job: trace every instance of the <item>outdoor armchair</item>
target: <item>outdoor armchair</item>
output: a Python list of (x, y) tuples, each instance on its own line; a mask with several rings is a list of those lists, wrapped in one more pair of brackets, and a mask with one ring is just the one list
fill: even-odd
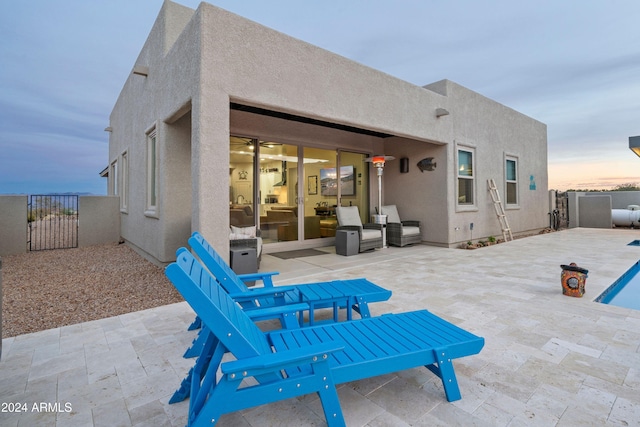
[(382, 225), (369, 223), (363, 224), (360, 218), (359, 211), (357, 206), (351, 206), (347, 207), (336, 207), (336, 213), (338, 224), (337, 230), (345, 230), (358, 231), (359, 235), (359, 253), (377, 248), (382, 248), (383, 244), (382, 231)]
[(398, 246), (402, 247), (408, 245), (422, 242), (422, 237), (420, 225), (420, 221), (410, 220), (401, 221), (396, 205), (381, 206), (381, 214), (387, 216), (387, 224), (386, 228), (387, 232), (387, 240), (389, 245)]

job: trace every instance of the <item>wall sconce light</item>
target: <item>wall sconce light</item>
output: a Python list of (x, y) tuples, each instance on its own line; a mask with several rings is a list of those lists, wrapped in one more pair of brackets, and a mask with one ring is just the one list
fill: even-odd
[(404, 157), (400, 159), (400, 173), (408, 173), (409, 171), (409, 159), (405, 157)]
[(443, 108), (437, 108), (436, 111), (436, 117), (438, 118), (442, 116), (445, 116), (450, 114), (449, 111)]
[(640, 157), (640, 136), (635, 136), (633, 137), (629, 137), (629, 147), (634, 153)]
[(142, 76), (147, 77), (148, 75), (149, 70), (148, 67), (140, 65), (136, 65), (133, 69), (133, 74)]
[(433, 171), (436, 167), (436, 162), (435, 162), (433, 157), (428, 157), (418, 162), (417, 167), (421, 170), (419, 171), (424, 172), (425, 170), (429, 171)]

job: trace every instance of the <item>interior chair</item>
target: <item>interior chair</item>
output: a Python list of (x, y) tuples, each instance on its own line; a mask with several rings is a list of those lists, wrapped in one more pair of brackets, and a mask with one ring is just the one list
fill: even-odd
[(377, 248), (382, 248), (383, 244), (382, 231), (382, 225), (369, 223), (363, 224), (360, 217), (359, 211), (357, 206), (351, 206), (347, 207), (336, 207), (336, 215), (338, 223), (335, 231), (344, 230), (357, 231), (359, 235), (359, 253)]
[(266, 212), (267, 216), (267, 221), (272, 224), (277, 225), (277, 229), (278, 241), (294, 241), (298, 239), (298, 225), (297, 210), (283, 209), (273, 209)]
[(252, 208), (246, 204), (245, 206), (235, 205), (230, 208), (230, 225), (241, 227), (251, 226), (255, 224), (255, 221)]
[(422, 235), (420, 225), (420, 221), (410, 220), (401, 221), (396, 205), (381, 206), (381, 214), (387, 216), (387, 222), (386, 226), (387, 236), (387, 241), (389, 245), (402, 247), (408, 245), (422, 242)]

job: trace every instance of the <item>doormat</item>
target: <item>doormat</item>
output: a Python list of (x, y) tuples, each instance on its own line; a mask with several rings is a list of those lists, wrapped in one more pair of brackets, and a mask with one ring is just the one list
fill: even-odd
[(300, 249), (302, 250), (297, 250), (274, 253), (268, 254), (281, 259), (289, 259), (305, 257), (320, 255), (325, 255), (328, 253), (314, 249)]

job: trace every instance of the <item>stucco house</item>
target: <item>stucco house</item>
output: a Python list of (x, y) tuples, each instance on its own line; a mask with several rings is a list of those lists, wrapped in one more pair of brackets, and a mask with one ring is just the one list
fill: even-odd
[(378, 201), (376, 170), (366, 159), (381, 154), (396, 157), (385, 164), (383, 183), (383, 204), (396, 204), (402, 218), (421, 221), (423, 243), (451, 247), (470, 240), (502, 235), (486, 180), (495, 179), (513, 234), (539, 230), (548, 225), (546, 125), (446, 79), (421, 88), (203, 2), (194, 10), (166, 0), (121, 92), (110, 117), (108, 192), (120, 196), (122, 238), (161, 263), (171, 261), (193, 230), (200, 230), (222, 253), (228, 253), (231, 226), (256, 226), (261, 230), (265, 252), (332, 245), (335, 239), (334, 206), (358, 206), (363, 222), (368, 222)]

